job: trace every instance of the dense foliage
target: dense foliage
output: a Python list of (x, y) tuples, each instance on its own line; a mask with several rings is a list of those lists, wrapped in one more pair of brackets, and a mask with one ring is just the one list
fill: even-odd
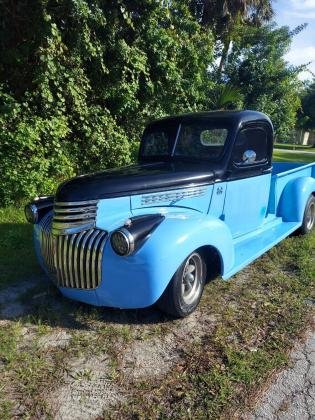
[(306, 129), (315, 130), (315, 79), (314, 81), (307, 86), (302, 94), (302, 100), (301, 98), (302, 105), (301, 109), (299, 113), (299, 120), (298, 122), (300, 127)]
[(82, 0), (47, 1), (43, 0), (16, 2), (5, 0), (1, 2), (0, 53), (1, 57), (0, 72), (2, 83), (0, 93), (1, 140), (0, 147), (1, 176), (0, 201), (5, 202), (52, 191), (59, 180), (69, 175), (130, 162), (135, 143), (146, 119), (157, 116), (202, 108), (210, 85), (206, 69), (212, 60), (213, 44), (211, 32), (202, 29), (183, 1), (173, 1), (167, 6), (154, 0), (147, 0), (140, 3), (135, 1), (100, 1), (93, 2)]
[(225, 72), (226, 79), (233, 85), (238, 87), (243, 97), (243, 101), (247, 108), (260, 110), (270, 116), (274, 124), (276, 135), (276, 140), (285, 141), (289, 139), (296, 122), (296, 113), (300, 106), (299, 92), (302, 86), (297, 77), (300, 68), (289, 67), (284, 59), (284, 55), (288, 51), (292, 37), (303, 30), (303, 26), (296, 28), (292, 33), (287, 26), (279, 28), (274, 25), (248, 28), (240, 27), (238, 36), (228, 57)]
[(61, 180), (72, 175), (108, 167), (127, 164), (135, 158), (140, 134), (147, 120), (164, 115), (188, 111), (221, 108), (253, 108), (262, 110), (274, 117), (279, 137), (285, 135), (294, 123), (298, 100), (296, 90), (296, 72), (288, 68), (282, 58), (290, 42), (291, 35), (287, 29), (275, 29), (261, 24), (272, 15), (270, 0), (243, 0), (224, 2), (220, 0), (174, 0), (167, 2), (160, 0), (94, 0), (1, 0), (0, 5), (0, 125), (0, 205), (51, 192)]

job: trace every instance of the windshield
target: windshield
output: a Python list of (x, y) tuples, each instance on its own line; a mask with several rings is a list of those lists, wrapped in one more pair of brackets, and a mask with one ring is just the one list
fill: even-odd
[(145, 158), (160, 157), (172, 157), (207, 160), (216, 160), (222, 155), (224, 147), (228, 134), (228, 128), (220, 127), (206, 121), (186, 122), (179, 124), (172, 123), (165, 121), (161, 121), (158, 123), (153, 124), (146, 129), (142, 141), (141, 156)]

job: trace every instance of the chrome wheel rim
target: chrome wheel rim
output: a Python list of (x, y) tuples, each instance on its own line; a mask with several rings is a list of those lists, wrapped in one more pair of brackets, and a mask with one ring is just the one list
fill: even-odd
[(306, 226), (308, 230), (311, 230), (313, 228), (315, 219), (315, 204), (313, 203), (311, 203), (307, 211), (306, 218)]
[(182, 277), (182, 283), (181, 287), (182, 293), (182, 298), (185, 304), (192, 304), (199, 296), (201, 288), (202, 270), (202, 262), (201, 258), (198, 253), (194, 253), (190, 255), (185, 264)]

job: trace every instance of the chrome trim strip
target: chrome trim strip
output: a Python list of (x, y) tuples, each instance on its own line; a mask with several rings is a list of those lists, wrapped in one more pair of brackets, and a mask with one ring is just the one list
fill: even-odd
[(58, 224), (54, 223), (51, 230), (53, 234), (58, 235), (65, 235), (77, 233), (82, 231), (86, 231), (94, 227), (95, 227), (95, 221), (92, 222), (79, 225), (76, 223), (64, 223)]
[(79, 207), (63, 208), (59, 208), (55, 205), (54, 209), (54, 213), (81, 213), (96, 212), (96, 210), (95, 206), (91, 207), (92, 206), (86, 207)]
[(75, 243), (74, 258), (74, 263), (75, 269), (74, 267), (75, 283), (77, 288), (80, 288), (80, 279), (79, 275), (80, 271), (80, 259), (78, 258), (80, 254), (80, 242), (85, 233), (84, 231), (79, 234)]
[(165, 202), (171, 202), (175, 201), (175, 202), (183, 199), (201, 196), (205, 195), (207, 189), (203, 188), (195, 188), (193, 189), (192, 189), (181, 191), (165, 193), (161, 193), (148, 195), (143, 195), (141, 198), (141, 205), (156, 204), (156, 203)]
[(102, 269), (102, 265), (101, 267), (102, 261), (103, 253), (105, 246), (106, 241), (108, 237), (107, 233), (106, 233), (103, 238), (100, 244), (98, 258), (97, 264), (97, 268), (98, 278), (101, 279)]
[(97, 204), (98, 202), (98, 200), (87, 200), (89, 201), (85, 201), (67, 202), (55, 202), (54, 205), (59, 206), (76, 206), (92, 204)]
[(101, 240), (104, 236), (105, 235), (106, 237), (106, 232), (100, 231), (98, 236), (95, 240), (94, 246), (92, 249), (92, 288), (96, 288), (97, 278), (101, 278), (100, 277), (98, 274), (98, 268), (96, 265), (97, 254), (99, 250), (99, 245)]
[(74, 249), (74, 243), (76, 239), (77, 235), (78, 234), (73, 234), (75, 235), (71, 235), (69, 245), (69, 275), (70, 285), (71, 287), (75, 287), (74, 280), (74, 266), (73, 268), (74, 263), (73, 259)]
[(54, 215), (54, 221), (59, 220), (57, 221), (68, 220), (74, 220), (72, 219), (79, 221), (75, 223), (77, 223), (84, 219), (85, 222), (85, 219), (89, 219), (94, 220), (94, 219), (96, 215), (96, 211), (95, 211), (88, 213), (84, 214), (80, 213), (78, 214), (64, 215), (60, 214)]
[(63, 238), (61, 235), (58, 239), (58, 248), (57, 252), (58, 252), (59, 265), (57, 266), (58, 270), (58, 285), (60, 285), (60, 279), (62, 279), (64, 277), (63, 270), (62, 256), (63, 242)]
[(68, 286), (69, 288), (68, 269), (68, 251), (69, 247), (68, 246), (68, 242), (69, 236), (63, 236), (63, 262), (64, 280), (67, 288)]
[(56, 270), (56, 276), (58, 280), (58, 266), (59, 268), (58, 259), (58, 254), (57, 250), (59, 237), (57, 237), (55, 238), (54, 255), (54, 263)]
[(89, 231), (85, 233), (82, 243), (80, 253), (80, 270), (81, 282), (80, 286), (81, 288), (85, 288), (86, 280), (86, 250), (85, 250), (88, 239), (91, 235), (93, 231), (94, 230), (89, 230)]
[[(68, 222), (62, 223), (64, 222), (56, 221), (58, 222), (54, 222), (53, 225), (54, 226), (58, 229), (59, 228), (69, 227), (70, 228), (75, 227), (79, 227), (80, 226), (80, 221), (74, 222)], [(81, 222), (81, 225), (87, 225), (89, 223), (93, 223), (95, 222), (94, 219), (90, 222), (85, 220), (84, 219), (82, 224)]]
[(47, 266), (49, 272), (53, 274), (55, 272), (54, 255), (54, 240), (50, 233), (51, 227), (52, 216), (52, 212), (48, 212), (42, 219), (39, 223), (40, 229), (39, 235), (39, 239), (42, 256), (44, 261)]
[(93, 267), (91, 263), (92, 261), (91, 255), (91, 251), (93, 246), (93, 243), (95, 239), (98, 234), (98, 232), (96, 229), (91, 236), (87, 244), (86, 261), (86, 281), (88, 288), (92, 288), (91, 281), (93, 269)]

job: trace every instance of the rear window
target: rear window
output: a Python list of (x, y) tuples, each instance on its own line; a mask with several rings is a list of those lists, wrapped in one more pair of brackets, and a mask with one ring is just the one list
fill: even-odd
[(207, 159), (211, 160), (216, 159), (221, 155), (227, 138), (228, 132), (227, 128), (218, 128), (210, 127), (200, 123), (194, 124), (183, 124), (181, 127), (175, 148), (174, 156), (190, 157), (197, 159)]

